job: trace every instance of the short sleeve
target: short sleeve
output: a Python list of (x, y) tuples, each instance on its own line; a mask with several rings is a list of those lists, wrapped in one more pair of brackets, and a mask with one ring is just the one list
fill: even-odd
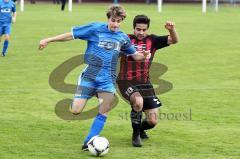
[(125, 40), (124, 43), (121, 48), (121, 52), (122, 52), (127, 55), (133, 55), (136, 51), (135, 47), (132, 45), (130, 40), (128, 36), (127, 35), (125, 36), (124, 37)]
[(168, 41), (168, 35), (162, 36), (151, 35), (152, 37), (154, 48), (159, 49), (163, 48), (170, 45), (167, 43)]
[(12, 5), (12, 12), (15, 13), (16, 11), (16, 7), (14, 3)]
[(77, 26), (72, 28), (72, 35), (74, 39), (77, 39), (88, 40), (93, 33), (94, 31), (95, 26), (94, 24), (96, 23), (93, 23), (89, 24), (81, 26)]

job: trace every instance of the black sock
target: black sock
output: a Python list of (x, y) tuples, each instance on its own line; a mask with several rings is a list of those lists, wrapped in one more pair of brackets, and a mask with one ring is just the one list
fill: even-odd
[(142, 112), (143, 111), (137, 112), (136, 111), (132, 109), (131, 112), (131, 117), (130, 115), (132, 124), (133, 132), (135, 134), (139, 134), (140, 132), (141, 126)]
[(147, 119), (143, 120), (143, 122), (141, 124), (141, 131), (142, 131), (154, 128), (155, 126), (156, 125), (151, 125), (145, 120)]

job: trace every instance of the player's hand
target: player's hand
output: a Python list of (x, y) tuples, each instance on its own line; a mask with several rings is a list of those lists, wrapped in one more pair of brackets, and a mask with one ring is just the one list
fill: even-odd
[(44, 39), (40, 41), (39, 46), (39, 50), (43, 50), (47, 45), (48, 44), (47, 40)]
[(150, 50), (146, 50), (148, 51), (143, 51), (143, 55), (145, 56), (145, 59), (150, 59), (151, 55)]
[(171, 21), (167, 21), (165, 25), (165, 28), (168, 30), (174, 30), (175, 28), (175, 24), (172, 22)]
[(12, 23), (15, 23), (16, 22), (16, 18), (12, 18)]

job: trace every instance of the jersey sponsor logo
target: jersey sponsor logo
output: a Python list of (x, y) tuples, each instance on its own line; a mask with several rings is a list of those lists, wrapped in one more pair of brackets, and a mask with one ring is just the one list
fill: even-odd
[(120, 49), (120, 44), (117, 42), (115, 42), (104, 40), (101, 41), (100, 40), (98, 46), (107, 50), (114, 50), (119, 51)]
[(10, 13), (11, 11), (11, 9), (9, 8), (1, 8), (1, 13)]

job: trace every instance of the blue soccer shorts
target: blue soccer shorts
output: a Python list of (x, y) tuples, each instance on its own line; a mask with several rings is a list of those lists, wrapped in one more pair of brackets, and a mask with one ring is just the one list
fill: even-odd
[(7, 35), (10, 35), (11, 31), (11, 25), (0, 25), (0, 36), (5, 35), (3, 34)]
[(106, 79), (107, 80), (99, 79), (97, 78), (93, 80), (94, 79), (89, 79), (81, 75), (79, 78), (78, 83), (77, 89), (75, 95), (74, 94), (74, 99), (88, 99), (96, 95), (100, 92), (106, 92), (113, 93), (113, 95), (116, 91), (115, 87), (113, 83)]

